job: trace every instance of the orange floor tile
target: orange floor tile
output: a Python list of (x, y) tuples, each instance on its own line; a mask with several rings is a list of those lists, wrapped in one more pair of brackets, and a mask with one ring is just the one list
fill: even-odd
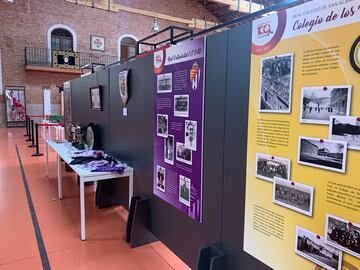
[[(0, 187), (0, 270), (11, 269), (43, 269), (23, 182), (15, 146), (18, 146), (35, 210), (51, 269), (96, 269), (147, 270), (190, 269), (166, 247), (162, 243), (158, 242), (131, 250), (124, 239), (127, 211), (121, 207), (114, 207), (103, 209), (97, 209), (94, 205), (94, 194), (92, 186), (86, 186), (86, 241), (80, 241), (80, 209), (79, 188), (76, 182), (76, 176), (72, 173), (66, 173), (63, 167), (63, 200), (58, 200), (57, 192), (56, 155), (50, 151), (50, 177), (45, 177), (45, 157), (32, 157), (33, 148), (29, 148), (23, 135), (25, 130), (21, 128), (0, 128)], [(39, 151), (44, 152), (42, 144)]]

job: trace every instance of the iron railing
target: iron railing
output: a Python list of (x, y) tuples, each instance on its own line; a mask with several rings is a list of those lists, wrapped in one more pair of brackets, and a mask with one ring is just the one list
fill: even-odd
[[(28, 65), (41, 66), (48, 67), (52, 67), (52, 51), (51, 49), (31, 47), (25, 47), (25, 64)], [(109, 55), (94, 53), (87, 53), (79, 52), (80, 63), (80, 67), (93, 63), (104, 65), (109, 65), (113, 63), (118, 61), (117, 57)]]

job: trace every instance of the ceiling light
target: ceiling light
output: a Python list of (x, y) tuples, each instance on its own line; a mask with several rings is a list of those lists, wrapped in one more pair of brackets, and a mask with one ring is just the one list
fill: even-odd
[(152, 29), (152, 32), (156, 32), (155, 33), (159, 31), (160, 29), (159, 22), (158, 24), (157, 18), (154, 18)]
[(14, 4), (15, 2), (15, 0), (3, 0), (4, 3), (9, 4)]

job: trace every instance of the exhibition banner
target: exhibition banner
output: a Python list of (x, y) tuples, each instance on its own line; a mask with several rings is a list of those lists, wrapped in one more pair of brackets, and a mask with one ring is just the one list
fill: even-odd
[(360, 269), (360, 92), (360, 0), (315, 0), (253, 21), (248, 137), (244, 250), (272, 268), (279, 270), (299, 269), (304, 270), (316, 269), (353, 270)]
[(205, 38), (201, 38), (159, 50), (154, 53), (154, 137), (154, 180), (153, 193), (158, 196), (195, 220), (202, 223), (202, 164), (203, 142), (203, 117), (204, 95)]

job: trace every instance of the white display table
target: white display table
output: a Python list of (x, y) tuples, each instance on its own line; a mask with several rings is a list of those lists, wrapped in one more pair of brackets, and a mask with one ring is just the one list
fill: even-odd
[(123, 174), (108, 172), (92, 172), (89, 170), (85, 169), (80, 165), (69, 165), (72, 160), (70, 156), (72, 149), (64, 143), (57, 143), (48, 139), (46, 142), (46, 172), (47, 176), (49, 175), (48, 164), (48, 145), (57, 153), (57, 162), (58, 184), (58, 195), (61, 200), (62, 198), (62, 182), (61, 161), (62, 158), (74, 171), (78, 175), (80, 179), (80, 207), (81, 229), (81, 239), (84, 240), (86, 239), (85, 232), (85, 202), (84, 183), (94, 181), (94, 189), (96, 192), (97, 181), (101, 181), (111, 179), (129, 177), (129, 207), (133, 193), (133, 168), (127, 166), (125, 169)]

